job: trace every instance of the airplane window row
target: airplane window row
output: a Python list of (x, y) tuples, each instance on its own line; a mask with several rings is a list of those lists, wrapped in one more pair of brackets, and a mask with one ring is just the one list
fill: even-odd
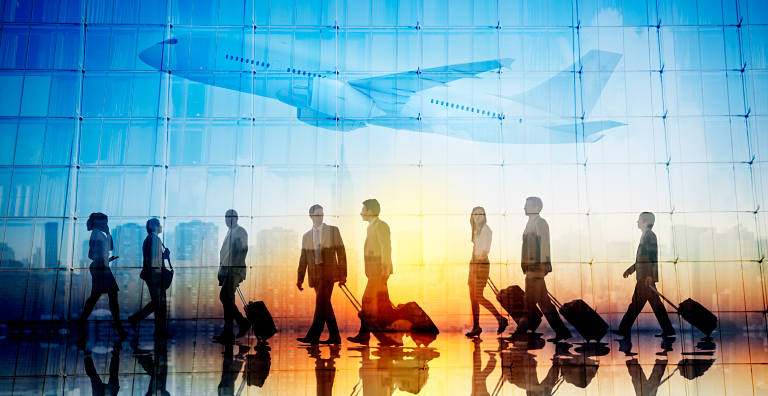
[[(460, 105), (434, 99), (431, 99), (430, 102), (431, 103), (439, 105), (467, 111), (483, 115), (488, 115), (496, 118), (496, 114), (489, 111), (478, 109), (472, 108), (468, 106), (460, 106)], [(502, 114), (498, 115), (503, 118)]]
[(238, 61), (242, 63), (249, 63), (253, 65), (260, 66), (264, 66), (268, 68), (270, 65), (269, 63), (261, 62), (256, 61), (244, 58), (231, 56), (232, 55), (225, 55), (225, 58), (231, 60)]
[(316, 73), (313, 73), (294, 69), (288, 68), (287, 67), (287, 72), (291, 72), (297, 74), (299, 74), (305, 76), (313, 77), (326, 78), (326, 76), (322, 76)]

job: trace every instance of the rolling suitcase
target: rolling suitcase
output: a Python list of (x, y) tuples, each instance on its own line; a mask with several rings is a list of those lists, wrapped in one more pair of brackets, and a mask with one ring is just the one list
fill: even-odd
[(412, 332), (421, 333), (438, 334), (439, 330), (431, 319), (421, 307), (415, 302), (409, 302), (404, 304), (400, 304), (394, 308), (398, 319), (401, 319), (410, 322), (412, 326), (411, 329)]
[[(524, 291), (517, 285), (510, 286), (500, 291), (489, 278), (488, 283), (491, 289), (494, 293), (498, 302), (510, 315), (515, 322), (520, 326), (521, 321), (525, 315), (524, 299), (525, 295)], [(537, 306), (529, 322), (526, 330), (535, 331), (541, 323), (543, 315), (541, 311)]]
[(650, 288), (665, 301), (673, 307), (680, 316), (690, 324), (698, 329), (707, 336), (710, 336), (713, 331), (717, 328), (717, 317), (703, 306), (690, 298), (680, 303), (679, 307), (674, 304), (664, 296), (653, 286)]
[(609, 327), (602, 317), (593, 310), (587, 303), (580, 299), (574, 300), (563, 305), (559, 303), (551, 293), (547, 293), (559, 310), (560, 314), (576, 329), (587, 342), (594, 339), (597, 343), (606, 335)]
[(247, 320), (249, 321), (255, 335), (259, 341), (265, 341), (272, 337), (277, 331), (277, 330), (272, 317), (263, 301), (252, 302), (246, 303), (242, 293), (238, 286), (237, 291), (243, 304)]

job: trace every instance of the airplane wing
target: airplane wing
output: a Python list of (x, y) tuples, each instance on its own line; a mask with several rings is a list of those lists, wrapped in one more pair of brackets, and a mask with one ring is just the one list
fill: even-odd
[(509, 67), (514, 60), (509, 58), (504, 59), (450, 65), (414, 71), (389, 74), (373, 77), (347, 81), (349, 85), (371, 97), (381, 109), (391, 115), (397, 114), (413, 95), (428, 89), (441, 86), (447, 86), (447, 84), (460, 79), (477, 76), (475, 75), (504, 67)]

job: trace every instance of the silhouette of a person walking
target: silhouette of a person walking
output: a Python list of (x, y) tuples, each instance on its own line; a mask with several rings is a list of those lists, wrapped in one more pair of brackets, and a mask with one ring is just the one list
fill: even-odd
[(498, 322), (497, 334), (501, 334), (505, 330), (508, 325), (508, 320), (500, 314), (492, 303), (482, 295), (489, 279), (490, 263), (488, 257), (492, 240), (492, 232), (487, 223), (486, 214), (484, 208), (478, 206), (474, 208), (470, 217), (470, 222), (472, 234), (473, 249), (472, 258), (470, 264), (468, 281), (473, 322), (473, 328), (465, 335), (468, 337), (476, 337), (482, 332), (482, 328), (479, 326), (480, 304), (494, 315)]
[[(224, 240), (220, 253), (220, 266), (218, 274), (219, 285), (221, 286), (220, 299), (223, 305), (225, 326), (221, 334), (213, 337), (215, 341), (224, 344), (234, 344), (235, 340), (245, 335), (250, 328), (250, 324), (240, 311), (235, 302), (235, 295), (238, 285), (245, 280), (247, 269), (245, 261), (248, 250), (248, 235), (245, 229), (237, 224), (238, 220), (238, 213), (233, 209), (226, 211), (225, 220), (226, 224), (229, 229)], [(239, 331), (236, 336), (233, 331), (233, 320), (237, 321)]]
[(550, 249), (550, 237), (548, 223), (539, 214), (544, 205), (539, 197), (528, 197), (524, 207), (525, 213), (529, 218), (523, 234), (521, 261), (522, 270), (525, 275), (525, 306), (526, 316), (515, 333), (524, 333), (527, 329), (527, 324), (533, 321), (533, 315), (537, 303), (548, 322), (557, 335), (553, 338), (547, 340), (556, 343), (562, 340), (569, 339), (572, 335), (563, 322), (550, 299), (544, 277), (552, 271)]
[(89, 267), (92, 281), (91, 294), (85, 302), (81, 317), (76, 323), (80, 337), (84, 339), (87, 320), (99, 299), (103, 294), (107, 294), (109, 299), (109, 307), (113, 317), (113, 329), (117, 331), (121, 338), (125, 338), (129, 334), (123, 327), (120, 317), (118, 298), (119, 288), (108, 263), (118, 257), (110, 256), (110, 251), (114, 250), (113, 242), (108, 225), (108, 218), (105, 214), (97, 212), (91, 214), (86, 224), (87, 230), (91, 232), (88, 256), (92, 261)]
[[(346, 280), (347, 270), (345, 248), (338, 228), (323, 223), (323, 208), (319, 205), (313, 205), (309, 210), (313, 225), (312, 229), (303, 235), (302, 246), (298, 270), (297, 287), (301, 292), (305, 275), (308, 273), (309, 286), (315, 289), (316, 297), (313, 322), (306, 336), (297, 340), (301, 342), (313, 344), (341, 344), (341, 338), (331, 302), (331, 298), (335, 281), (344, 286)], [(328, 328), (329, 338), (323, 341), (318, 340), (326, 324)]]
[(646, 378), (642, 368), (637, 359), (632, 359), (625, 362), (631, 378), (634, 389), (637, 396), (656, 396), (658, 389), (659, 388), (667, 366), (667, 360), (656, 359), (650, 377)]
[(628, 278), (632, 273), (636, 273), (636, 284), (631, 303), (621, 322), (618, 330), (612, 330), (613, 333), (624, 337), (629, 337), (631, 333), (631, 327), (646, 303), (650, 303), (658, 322), (662, 329), (662, 333), (656, 336), (661, 337), (666, 337), (677, 334), (671, 324), (669, 317), (659, 296), (651, 289), (659, 279), (658, 274), (658, 246), (656, 234), (652, 230), (655, 220), (654, 213), (644, 212), (638, 216), (637, 225), (642, 232), (636, 255), (636, 262), (624, 272), (623, 277)]
[(145, 281), (149, 291), (151, 300), (147, 305), (138, 312), (128, 318), (130, 326), (134, 332), (138, 332), (138, 324), (153, 312), (155, 313), (155, 327), (154, 336), (169, 337), (172, 335), (166, 332), (166, 316), (167, 310), (166, 295), (166, 291), (163, 286), (163, 268), (165, 259), (170, 259), (170, 251), (163, 244), (159, 236), (162, 232), (162, 227), (158, 219), (153, 218), (147, 221), (146, 227), (148, 235), (145, 239), (142, 246), (143, 256), (143, 268), (139, 277)]
[(375, 199), (370, 199), (363, 202), (363, 206), (360, 214), (363, 220), (369, 222), (364, 248), (365, 273), (368, 280), (361, 302), (362, 308), (360, 315), (361, 325), (359, 332), (355, 337), (348, 337), (349, 341), (367, 346), (370, 339), (370, 332), (394, 321), (394, 311), (389, 297), (387, 285), (388, 278), (393, 272), (391, 253), (391, 234), (389, 226), (379, 218), (380, 210), (380, 203)]
[(336, 371), (335, 360), (340, 358), (340, 353), (341, 347), (338, 345), (332, 345), (330, 348), (330, 354), (329, 358), (321, 358), (321, 351), (318, 345), (312, 345), (306, 348), (310, 357), (315, 360), (316, 390), (316, 396), (332, 396)]
[(111, 360), (109, 366), (109, 381), (105, 384), (95, 367), (92, 356), (85, 357), (83, 361), (85, 370), (90, 380), (92, 389), (92, 395), (97, 396), (117, 396), (120, 389), (119, 376), (120, 349), (122, 349), (122, 345), (121, 341), (116, 341), (113, 349), (111, 353)]

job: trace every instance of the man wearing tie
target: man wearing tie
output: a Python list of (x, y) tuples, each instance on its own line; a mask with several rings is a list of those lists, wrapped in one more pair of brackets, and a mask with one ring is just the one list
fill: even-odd
[[(302, 237), (302, 247), (298, 271), (297, 288), (302, 292), (305, 273), (309, 273), (309, 287), (314, 288), (316, 294), (315, 309), (313, 322), (306, 336), (297, 340), (304, 343), (315, 344), (341, 344), (341, 339), (334, 312), (331, 303), (331, 299), (334, 283), (338, 281), (340, 285), (344, 285), (346, 281), (347, 270), (345, 249), (338, 227), (323, 224), (324, 213), (322, 206), (316, 204), (310, 208), (309, 213), (313, 223), (313, 228)], [(323, 341), (318, 340), (327, 323), (329, 338)]]
[(655, 222), (654, 213), (644, 212), (639, 215), (637, 226), (642, 232), (636, 255), (636, 263), (631, 266), (624, 272), (623, 277), (626, 278), (636, 272), (636, 285), (631, 303), (621, 322), (618, 330), (612, 330), (612, 333), (625, 337), (629, 337), (631, 333), (631, 327), (644, 307), (646, 303), (650, 303), (657, 320), (662, 328), (662, 333), (656, 337), (666, 337), (676, 334), (664, 306), (659, 297), (652, 289), (658, 281), (658, 247), (657, 238), (652, 229)]
[(392, 306), (388, 294), (387, 281), (393, 270), (391, 255), (391, 235), (389, 226), (378, 217), (380, 213), (380, 205), (376, 199), (370, 199), (363, 202), (361, 216), (363, 220), (369, 222), (364, 248), (365, 273), (368, 280), (361, 302), (362, 308), (360, 315), (361, 321), (361, 327), (359, 333), (354, 337), (348, 337), (349, 341), (368, 346), (371, 331), (393, 316)]

